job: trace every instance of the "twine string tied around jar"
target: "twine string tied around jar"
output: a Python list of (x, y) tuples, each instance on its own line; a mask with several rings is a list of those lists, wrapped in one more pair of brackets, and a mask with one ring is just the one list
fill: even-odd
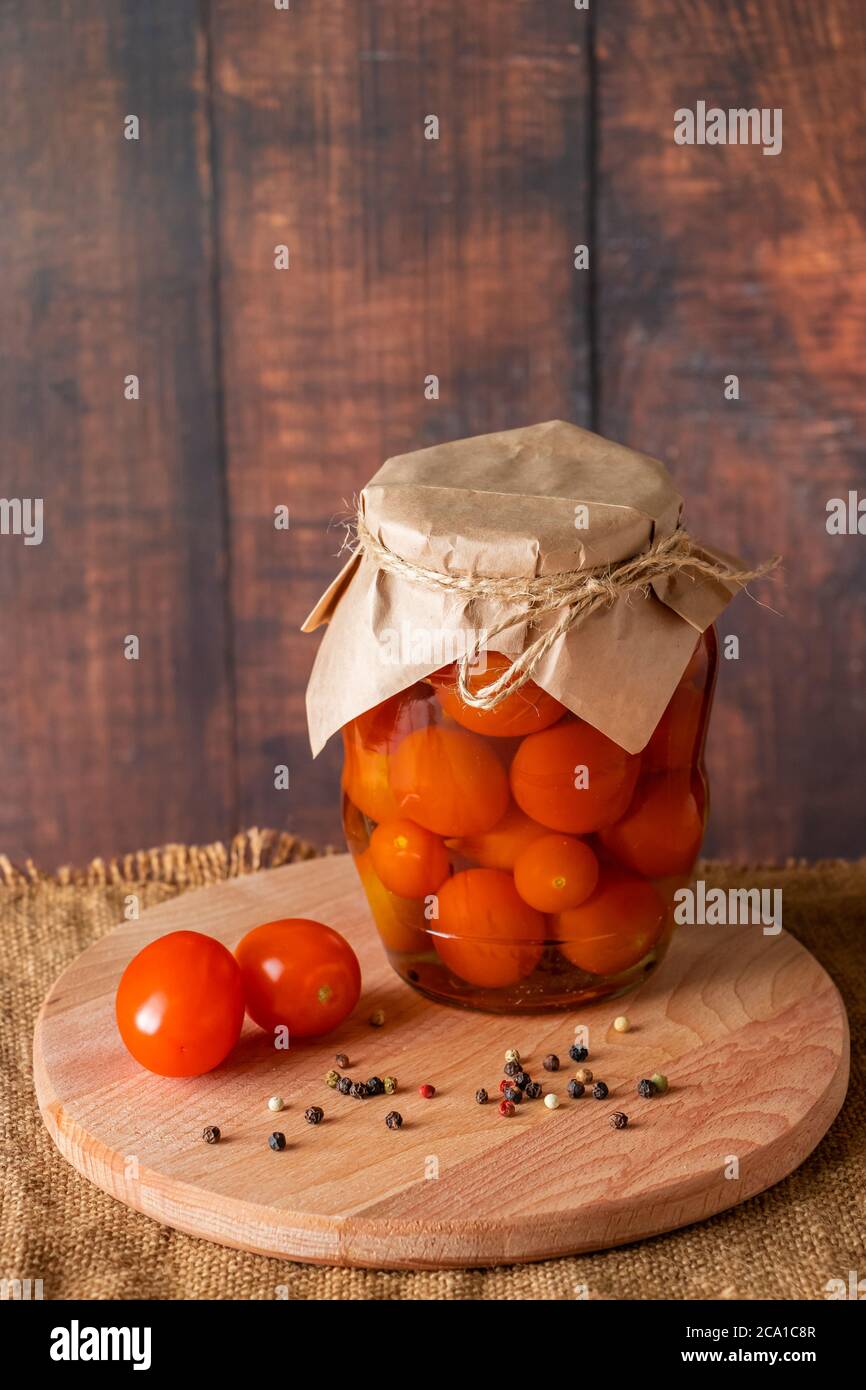
[(775, 556), (753, 569), (738, 569), (702, 553), (682, 526), (638, 555), (618, 562), (535, 577), (491, 577), (444, 573), (402, 558), (373, 534), (359, 510), (353, 526), (355, 549), (369, 557), (380, 569), (406, 581), (432, 589), (496, 601), (513, 606), (513, 613), (487, 630), (482, 643), (489, 648), (492, 638), (522, 622), (536, 629), (550, 617), (557, 615), (495, 679), (473, 689), (469, 684), (473, 664), (483, 645), (478, 637), (456, 663), (458, 693), (466, 706), (483, 711), (495, 709), (504, 699), (518, 692), (531, 678), (539, 663), (562, 635), (603, 607), (611, 606), (620, 597), (639, 592), (647, 595), (651, 582), (684, 573), (693, 580), (701, 578), (744, 586), (776, 569), (782, 557)]

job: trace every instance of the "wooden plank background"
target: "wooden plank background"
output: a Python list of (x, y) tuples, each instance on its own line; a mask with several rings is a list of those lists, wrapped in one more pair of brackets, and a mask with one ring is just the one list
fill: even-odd
[[(431, 442), (561, 416), (665, 457), (688, 498), (691, 529), (751, 558), (784, 552), (784, 580), (756, 591), (779, 615), (741, 597), (722, 626), (741, 637), (741, 656), (722, 670), (710, 755), (714, 799), (709, 849), (743, 859), (863, 853), (863, 538), (826, 536), (825, 501), (864, 484), (864, 86), (866, 14), (856, 0), (607, 1), (587, 13), (559, 0), (294, 0), (287, 12), (247, 0), (67, 0), (0, 7), (0, 309), (0, 496), (44, 496), (47, 534), (39, 548), (0, 536), (0, 851), (50, 864), (172, 840), (205, 840), (258, 821), (338, 843), (336, 749), (309, 761), (302, 697), (316, 642), (296, 629), (338, 563), (339, 516), (384, 456)], [(674, 145), (673, 111), (696, 103), (784, 108), (784, 152)], [(591, 244), (591, 272), (573, 269), (573, 247)], [(141, 401), (124, 400), (123, 378), (141, 376)], [(123, 140), (126, 114), (140, 115), (141, 140)], [(141, 660), (123, 659), (125, 634), (140, 636)], [(724, 376), (739, 374), (741, 400), (724, 400)], [(289, 766), (289, 791), (275, 790), (274, 765)], [(425, 400), (424, 378), (439, 376), (440, 399)], [(423, 139), (429, 114), (440, 118), (440, 140)], [(275, 246), (289, 247), (289, 270), (274, 269)], [(273, 527), (279, 505), (290, 509), (289, 531)]]

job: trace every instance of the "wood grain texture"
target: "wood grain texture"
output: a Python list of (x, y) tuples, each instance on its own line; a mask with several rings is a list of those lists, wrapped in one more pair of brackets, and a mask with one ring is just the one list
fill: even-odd
[[(161, 1222), (227, 1245), (306, 1261), (391, 1268), (469, 1266), (521, 1261), (621, 1244), (701, 1220), (763, 1190), (795, 1168), (817, 1144), (843, 1103), (848, 1077), (848, 1021), (836, 988), (814, 958), (788, 934), (768, 939), (756, 928), (682, 928), (662, 969), (627, 1000), (632, 1032), (615, 1034), (610, 1003), (570, 1016), (506, 1019), (434, 1006), (404, 986), (386, 964), (348, 856), (337, 856), (219, 885), (153, 909), (92, 946), (60, 977), (43, 1005), (33, 1045), (37, 1096), (46, 1125), (61, 1151), (91, 1182)], [(366, 990), (355, 1014), (330, 1038), (279, 1053), (249, 1024), (232, 1059), (206, 1077), (182, 1081), (153, 1077), (139, 1069), (122, 1047), (114, 1023), (114, 992), (122, 969), (137, 950), (163, 932), (187, 926), (215, 934), (231, 948), (251, 925), (283, 914), (318, 916), (340, 927), (359, 953)], [(517, 1046), (528, 1068), (563, 1099), (557, 1111), (526, 1101), (510, 1121), (473, 1100), (481, 1083), (495, 1096), (506, 1046)], [(567, 1072), (543, 1073), (540, 1060), (551, 1049), (565, 1056), (577, 1022), (588, 1025), (592, 1070), (611, 1085), (608, 1101), (566, 1097)], [(347, 1052), (354, 1077), (393, 1073), (401, 1083), (397, 1096), (358, 1101), (329, 1090), (322, 1079), (338, 1049)], [(636, 1079), (659, 1068), (669, 1076), (669, 1094), (643, 1102), (634, 1093)], [(326, 1119), (316, 1128), (304, 1124), (303, 1111), (311, 1102), (323, 1105)], [(225, 1138), (213, 1148), (199, 1138), (204, 1124), (218, 1123)], [(266, 1136), (278, 1126), (289, 1139), (283, 1154), (269, 1151)], [(402, 1131), (387, 1130), (383, 1115), (394, 1106), (405, 1116)], [(631, 1115), (627, 1131), (613, 1131), (607, 1120), (616, 1108)], [(277, 1090), (289, 1103), (278, 1117), (267, 1111), (266, 1098)], [(376, 1005), (386, 1011), (386, 1027), (373, 1030), (365, 1020)], [(427, 1080), (438, 1086), (435, 1100), (421, 1100), (416, 1087)], [(733, 1155), (739, 1160), (739, 1178), (726, 1178)]]
[[(337, 745), (310, 763), (303, 695), (316, 643), (298, 633), (299, 625), (335, 571), (343, 533), (334, 520), (349, 513), (351, 499), (387, 456), (434, 442), (560, 416), (586, 424), (589, 407), (588, 275), (573, 268), (572, 246), (589, 239), (587, 17), (568, 5), (520, 1), (364, 3), (348, 0), (306, 0), (285, 13), (235, 0), (215, 0), (212, 29), (225, 392), (239, 724), (239, 772), (242, 823), (288, 824), (314, 838), (339, 840)], [(273, 508), (282, 503), (291, 509), (291, 532), (274, 531)], [(290, 791), (273, 788), (276, 763), (290, 767)], [(423, 384), (430, 373), (440, 378), (440, 399), (426, 401)], [(274, 247), (289, 246), (290, 270), (274, 270)], [(426, 116), (439, 115), (439, 141), (424, 139)]]
[[(720, 632), (740, 635), (741, 659), (722, 662), (707, 756), (713, 800), (708, 852), (743, 858), (861, 854), (863, 847), (862, 768), (864, 751), (863, 655), (866, 633), (863, 537), (826, 535), (826, 501), (863, 485), (866, 416), (861, 374), (866, 330), (866, 163), (864, 157), (866, 10), (857, 0), (760, 0), (721, 5), (709, 0), (611, 0), (597, 9), (598, 223), (599, 431), (667, 459), (686, 498), (690, 530), (752, 560), (780, 551), (786, 564), (780, 581), (754, 586), (755, 597), (777, 609), (781, 617), (741, 598), (724, 617)], [(673, 137), (675, 109), (708, 106), (783, 108), (783, 152), (770, 158), (753, 146), (676, 146)], [(740, 376), (740, 401), (723, 399), (726, 374)]]
[[(0, 284), (0, 496), (44, 498), (44, 541), (26, 548), (21, 537), (0, 534), (0, 784), (0, 844), (12, 856), (34, 853), (49, 864), (159, 841), (222, 835), (234, 812), (224, 598), (212, 281), (213, 272), (203, 38), (193, 4), (86, 3), (0, 7), (0, 262), (5, 266)], [(124, 377), (139, 375), (141, 400), (124, 400)], [(124, 659), (125, 635), (140, 639), (140, 661)], [(140, 140), (124, 139), (124, 117), (139, 116)]]

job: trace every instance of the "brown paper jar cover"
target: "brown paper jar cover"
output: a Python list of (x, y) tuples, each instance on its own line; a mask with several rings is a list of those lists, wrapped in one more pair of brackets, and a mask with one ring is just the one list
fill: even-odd
[[(673, 533), (682, 519), (683, 501), (661, 461), (560, 420), (434, 446), (387, 460), (363, 490), (359, 505), (367, 527), (379, 542), (404, 559), (446, 575), (493, 578), (536, 577), (597, 567), (631, 558)], [(464, 633), (468, 639), (514, 616), (513, 624), (495, 637), (495, 648), (511, 657), (524, 651), (529, 629), (518, 608), (464, 591), (442, 591), (382, 570), (368, 555), (355, 552), (302, 625), (306, 633), (327, 622), (307, 689), (308, 727), (314, 756), (338, 728), (443, 666), (437, 635)], [(536, 684), (632, 754), (645, 747), (694, 651), (697, 636), (710, 626), (740, 587), (737, 583), (690, 575), (687, 568), (674, 577), (653, 581), (646, 592), (627, 593), (561, 635), (531, 674)], [(700, 554), (728, 562), (732, 557), (702, 544)], [(394, 652), (425, 659), (395, 662)], [(411, 639), (417, 633), (434, 634), (429, 643)]]

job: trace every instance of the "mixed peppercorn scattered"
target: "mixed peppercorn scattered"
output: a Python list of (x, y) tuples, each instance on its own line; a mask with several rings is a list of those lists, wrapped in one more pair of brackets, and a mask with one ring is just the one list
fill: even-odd
[[(502, 1116), (512, 1117), (523, 1100), (537, 1100), (544, 1094), (544, 1107), (553, 1110), (560, 1107), (560, 1097), (554, 1092), (543, 1093), (543, 1087), (526, 1069), (516, 1048), (508, 1048), (503, 1066), (504, 1075), (499, 1084), (501, 1099), (497, 1109)], [(397, 1078), (373, 1076), (366, 1081), (357, 1081), (331, 1067), (324, 1076), (325, 1085), (339, 1093), (359, 1099), (395, 1093), (398, 1087)], [(566, 1089), (569, 1097), (576, 1100), (584, 1096), (592, 1082), (591, 1095), (598, 1100), (607, 1099), (610, 1093), (608, 1085), (602, 1080), (595, 1080), (590, 1067), (580, 1066), (568, 1081)], [(657, 1071), (649, 1078), (640, 1078), (636, 1084), (637, 1094), (643, 1098), (651, 1098), (665, 1093), (669, 1088), (667, 1077)], [(307, 1124), (319, 1125), (325, 1117), (322, 1106), (310, 1105), (303, 1111)], [(574, 1042), (567, 1052), (573, 1062), (584, 1062), (589, 1054), (586, 1046)], [(609, 1117), (610, 1127), (619, 1130), (625, 1129), (630, 1121), (623, 1111), (614, 1111)], [(218, 1126), (208, 1124), (202, 1132), (202, 1139), (209, 1144), (218, 1143), (222, 1135)], [(286, 1136), (276, 1130), (268, 1138), (269, 1147), (276, 1152), (286, 1149)], [(384, 1116), (387, 1127), (395, 1131), (403, 1126), (403, 1116), (393, 1109)], [(546, 1072), (556, 1073), (560, 1068), (560, 1058), (550, 1052), (541, 1061)], [(419, 1085), (419, 1095), (427, 1100), (436, 1096), (436, 1087), (429, 1082)], [(282, 1096), (274, 1095), (267, 1100), (268, 1110), (281, 1111), (286, 1107)], [(624, 1015), (613, 1020), (613, 1030), (622, 1033), (630, 1030), (630, 1022)], [(486, 1106), (490, 1098), (487, 1088), (479, 1087), (475, 1092), (475, 1103)], [(377, 1027), (384, 1025), (384, 1012), (376, 1009), (370, 1016), (370, 1023)], [(340, 1069), (348, 1068), (349, 1060), (345, 1053), (337, 1053), (333, 1059)]]

